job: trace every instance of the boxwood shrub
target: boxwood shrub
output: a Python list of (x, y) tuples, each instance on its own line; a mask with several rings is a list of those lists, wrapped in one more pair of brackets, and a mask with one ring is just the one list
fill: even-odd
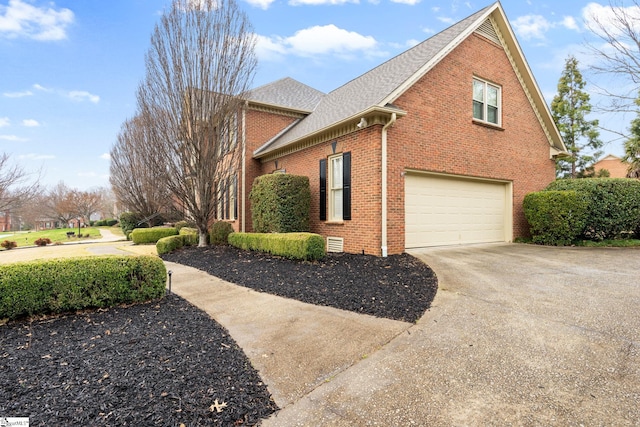
[(184, 235), (174, 235), (159, 239), (156, 244), (156, 248), (158, 255), (162, 255), (173, 251), (182, 248), (184, 245)]
[(92, 308), (108, 307), (121, 303), (141, 302), (162, 296), (165, 292), (166, 270), (161, 259), (150, 256), (103, 256), (46, 260), (0, 265), (0, 318), (14, 318), (42, 313), (53, 313)]
[(524, 199), (523, 206), (525, 216), (530, 226), (530, 232), (534, 243), (549, 245), (569, 245), (578, 239), (585, 226), (588, 201), (584, 194), (574, 191), (543, 191), (527, 194)]
[(597, 241), (625, 237), (640, 232), (640, 180), (631, 179), (591, 178), (589, 179), (565, 179), (557, 180), (548, 186), (546, 190), (572, 190), (584, 194), (588, 201), (585, 224), (582, 233), (582, 239)]
[(179, 232), (183, 239), (183, 245), (188, 246), (198, 245), (199, 241), (199, 233), (197, 229), (189, 227), (182, 227)]
[(250, 195), (252, 210), (252, 224), (255, 231), (261, 233), (270, 233), (309, 232), (310, 203), (311, 197), (309, 181), (308, 177), (285, 174), (271, 174), (257, 177), (254, 181)]
[(178, 234), (175, 228), (169, 227), (155, 227), (153, 228), (137, 228), (132, 231), (130, 235), (132, 241), (136, 244), (140, 244), (157, 243), (158, 240), (164, 237)]
[(218, 221), (213, 224), (210, 230), (209, 235), (210, 243), (213, 245), (228, 245), (228, 236), (234, 231), (232, 226), (230, 223), (223, 221)]
[(228, 240), (229, 244), (244, 250), (255, 250), (289, 258), (307, 260), (317, 260), (323, 258), (326, 254), (324, 240), (321, 235), (310, 233), (234, 233), (229, 234)]

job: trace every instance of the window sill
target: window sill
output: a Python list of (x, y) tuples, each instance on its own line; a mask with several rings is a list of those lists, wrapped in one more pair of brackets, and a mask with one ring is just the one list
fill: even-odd
[(344, 225), (344, 221), (334, 220), (330, 220), (325, 222), (326, 225)]
[(471, 123), (481, 126), (497, 130), (502, 131), (506, 130), (504, 128), (498, 125), (492, 123), (479, 120), (474, 118)]

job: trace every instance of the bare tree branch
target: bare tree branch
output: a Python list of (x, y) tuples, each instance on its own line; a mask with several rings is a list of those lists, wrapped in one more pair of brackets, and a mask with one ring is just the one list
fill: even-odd
[(238, 147), (237, 115), (244, 102), (244, 96), (250, 87), (257, 63), (254, 51), (255, 37), (245, 14), (239, 10), (235, 0), (203, 0), (199, 2), (176, 0), (154, 31), (146, 58), (146, 78), (139, 88), (137, 96), (140, 114), (149, 120), (152, 142), (154, 167), (163, 172), (167, 186), (199, 229), (199, 245), (206, 245), (207, 230), (215, 215), (222, 183), (234, 177), (239, 167), (240, 151)]
[(40, 192), (39, 179), (38, 175), (30, 182), (30, 175), (23, 170), (19, 165), (10, 163), (8, 154), (2, 153), (0, 156), (0, 211), (8, 211), (16, 209), (36, 196)]

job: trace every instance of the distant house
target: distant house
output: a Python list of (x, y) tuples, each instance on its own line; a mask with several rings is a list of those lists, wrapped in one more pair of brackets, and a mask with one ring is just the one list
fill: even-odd
[(487, 242), (507, 242), (529, 233), (521, 204), (525, 195), (542, 189), (555, 178), (555, 156), (566, 154), (566, 149), (500, 3), (496, 2), (327, 94), (325, 94), (288, 77), (254, 89), (238, 120), (238, 139), (246, 161), (218, 191), (224, 196), (217, 218), (230, 221), (237, 231), (251, 231), (251, 205), (248, 197), (255, 177), (275, 172), (309, 176), (312, 191), (311, 230), (324, 236), (329, 250), (382, 255), (402, 253), (407, 248)]
[(5, 231), (11, 231), (11, 217), (10, 212), (6, 211), (7, 212), (0, 212), (0, 231), (4, 232)]
[(608, 170), (610, 178), (626, 178), (627, 176), (629, 164), (618, 157), (614, 155), (608, 155), (593, 165), (595, 173), (597, 177), (599, 171), (604, 170)]

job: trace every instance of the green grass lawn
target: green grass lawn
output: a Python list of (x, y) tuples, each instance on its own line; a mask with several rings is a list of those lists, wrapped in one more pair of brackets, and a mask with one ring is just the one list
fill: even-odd
[[(93, 227), (80, 229), (83, 236), (89, 235), (89, 237), (78, 238), (78, 229), (57, 229), (53, 230), (33, 231), (6, 233), (0, 233), (0, 241), (8, 240), (16, 242), (18, 247), (25, 246), (33, 246), (35, 241), (40, 238), (48, 238), (51, 240), (52, 244), (58, 242), (79, 241), (91, 239), (96, 239), (102, 237), (98, 229)], [(67, 237), (67, 232), (71, 231), (75, 232), (76, 236), (71, 238)]]

